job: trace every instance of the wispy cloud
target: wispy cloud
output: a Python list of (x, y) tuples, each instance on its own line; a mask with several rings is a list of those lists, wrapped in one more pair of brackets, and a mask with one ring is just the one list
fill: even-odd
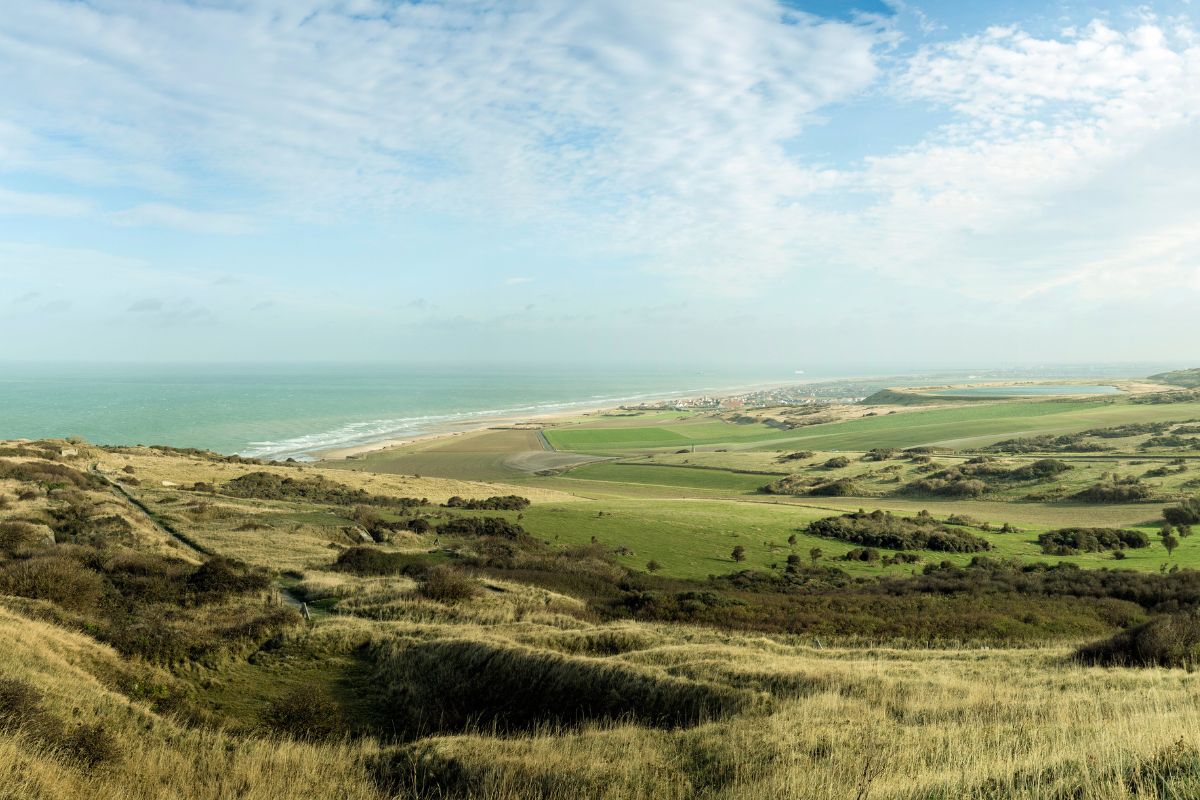
[(112, 213), (108, 216), (115, 224), (123, 226), (152, 226), (172, 228), (193, 233), (232, 235), (250, 233), (254, 228), (252, 221), (248, 217), (238, 214), (221, 212), (201, 211), (160, 203), (151, 203)]
[[(136, 204), (103, 212), (109, 223), (228, 235), (257, 232), (277, 216), (336, 226), (427, 212), (473, 222), (552, 230), (591, 258), (634, 265), (683, 295), (768, 295), (777, 281), (863, 269), (909, 285), (937, 284), (982, 300), (1020, 302), (1059, 291), (1084, 297), (1123, 292), (1130, 282), (1172, 281), (1190, 287), (1200, 253), (1188, 232), (1200, 228), (1200, 39), (1187, 21), (1144, 15), (1035, 35), (1016, 25), (953, 34), (905, 3), (892, 3), (924, 39), (902, 42), (895, 20), (828, 21), (773, 0), (572, 3), (538, 0), (500, 6), (468, 0), (404, 3), (381, 0), (247, 0), (237, 3), (44, 2), (12, 4), (0, 19), (0, 159), (8, 169), (56, 176), (85, 188), (127, 190)], [(938, 115), (904, 147), (875, 145), (869, 130), (860, 156), (832, 165), (804, 155), (803, 143), (818, 125), (837, 126), (845, 105), (863, 99)], [(98, 203), (66, 196), (0, 190), (0, 213), (90, 214)], [(478, 285), (551, 283), (517, 262)], [(153, 265), (142, 266), (147, 294), (158, 291)]]

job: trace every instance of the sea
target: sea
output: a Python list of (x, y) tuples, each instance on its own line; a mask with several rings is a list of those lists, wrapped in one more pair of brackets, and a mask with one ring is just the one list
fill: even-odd
[(791, 368), (604, 367), (468, 365), (429, 366), (320, 364), (207, 364), (203, 365), (17, 364), (0, 362), (0, 439), (78, 436), (97, 444), (165, 444), (254, 457), (307, 460), (325, 450), (376, 443), (485, 424), (488, 420), (553, 413), (805, 382), (848, 380), (846, 392), (864, 395), (888, 385), (935, 385), (953, 381), (1005, 380), (1150, 374), (1152, 367), (1139, 365), (930, 370), (873, 368), (868, 365), (799, 369)]
[(405, 438), (482, 423), (488, 419), (562, 412), (785, 383), (798, 379), (793, 370), (589, 369), (479, 366), (213, 365), (5, 365), (0, 370), (0, 439), (80, 436), (96, 444), (165, 444), (254, 457), (305, 460), (318, 451)]

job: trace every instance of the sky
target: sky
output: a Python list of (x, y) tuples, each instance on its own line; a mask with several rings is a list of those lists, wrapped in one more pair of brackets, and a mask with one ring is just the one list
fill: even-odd
[(1061, 362), (1200, 361), (1200, 4), (1149, 3), (700, 0), (21, 0), (0, 10), (0, 361), (324, 361), (700, 364), (1026, 364)]

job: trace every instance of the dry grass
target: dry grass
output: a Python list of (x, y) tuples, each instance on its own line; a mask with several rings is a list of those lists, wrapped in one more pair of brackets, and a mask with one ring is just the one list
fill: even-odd
[[(407, 702), (421, 707), (410, 720), (447, 733), (381, 746), (371, 739), (317, 743), (189, 726), (135, 698), (221, 678), (231, 664), (190, 665), (173, 673), (119, 656), (113, 649), (51, 622), (64, 612), (44, 600), (0, 599), (0, 678), (24, 682), (42, 694), (45, 711), (69, 731), (93, 725), (115, 744), (110, 758), (90, 768), (20, 727), (0, 731), (0, 798), (207, 798), (384, 800), (389, 797), (508, 799), (545, 798), (855, 798), (877, 800), (1040, 798), (1186, 798), (1200, 796), (1200, 676), (1181, 670), (1102, 669), (1073, 663), (1070, 648), (909, 650), (865, 646), (820, 648), (794, 640), (663, 624), (598, 623), (575, 597), (477, 575), (480, 592), (446, 603), (420, 596), (417, 582), (404, 576), (361, 577), (331, 570), (344, 520), (334, 511), (291, 504), (207, 498), (208, 510), (187, 510), (197, 496), (160, 483), (222, 482), (259, 468), (141, 450), (132, 455), (86, 452), (113, 474), (130, 463), (142, 485), (132, 489), (157, 514), (170, 515), (205, 547), (271, 568), (306, 570), (295, 592), (312, 602), (330, 601), (337, 613), (285, 631), (270, 673), (298, 682), (286, 669), (304, 645), (303, 677), (321, 674), (321, 659), (369, 658), (376, 684), (395, 703), (397, 730)], [(443, 499), (509, 494), (509, 486), (338, 472), (327, 476), (373, 492)], [(112, 494), (97, 492), (94, 501), (134, 523), (138, 550), (176, 549), (144, 515)], [(5, 516), (41, 515), (49, 502), (43, 497), (14, 502)], [(411, 536), (403, 547), (428, 550), (432, 539)], [(262, 674), (249, 658), (236, 664), (250, 679)], [(442, 701), (459, 703), (450, 717), (435, 714)], [(540, 501), (561, 494), (512, 490)], [(514, 716), (504, 704), (524, 697)], [(15, 497), (17, 486), (0, 485), (0, 493)], [(235, 530), (252, 520), (265, 526)]]

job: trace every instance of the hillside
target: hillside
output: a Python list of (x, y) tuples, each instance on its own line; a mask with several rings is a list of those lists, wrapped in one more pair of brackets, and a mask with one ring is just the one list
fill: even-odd
[(1165, 384), (1187, 388), (1200, 388), (1200, 368), (1192, 368), (1150, 375), (1148, 379), (1154, 381)]
[[(1145, 461), (1178, 469), (1153, 428), (1090, 428), (1072, 443), (1110, 442), (1115, 450), (1049, 458), (1000, 438), (979, 479), (996, 485), (980, 499), (911, 495), (893, 490), (981, 457), (949, 449), (800, 452), (761, 449), (757, 429), (684, 416), (653, 421), (673, 435), (715, 438), (728, 429), (748, 443), (642, 455), (504, 483), (371, 472), (371, 458), (328, 465), (266, 463), (192, 450), (108, 447), (55, 441), (0, 444), (0, 797), (247, 797), (722, 798), (829, 797), (1135, 797), (1151, 786), (1186, 797), (1200, 779), (1194, 676), (1181, 670), (1088, 667), (1069, 658), (1075, 647), (1129, 631), (1200, 598), (1200, 572), (1168, 568), (1196, 560), (1200, 546), (1184, 535), (1170, 552), (1156, 541), (1163, 508), (1175, 508), (1187, 470), (1153, 480), (1156, 497), (1132, 503), (1030, 500), (1029, 493), (1092, 486), (1114, 462)], [(878, 495), (806, 499), (809, 477), (839, 476)], [(620, 435), (593, 433), (578, 442), (640, 446), (648, 437), (631, 418)], [(937, 410), (908, 413), (908, 430), (978, 421)], [(837, 427), (889, 433), (870, 418), (835, 423)], [(798, 485), (801, 495), (763, 493), (773, 480)], [(866, 502), (892, 510), (846, 514)], [(1095, 527), (1079, 532), (1064, 526), (1086, 518)]]

